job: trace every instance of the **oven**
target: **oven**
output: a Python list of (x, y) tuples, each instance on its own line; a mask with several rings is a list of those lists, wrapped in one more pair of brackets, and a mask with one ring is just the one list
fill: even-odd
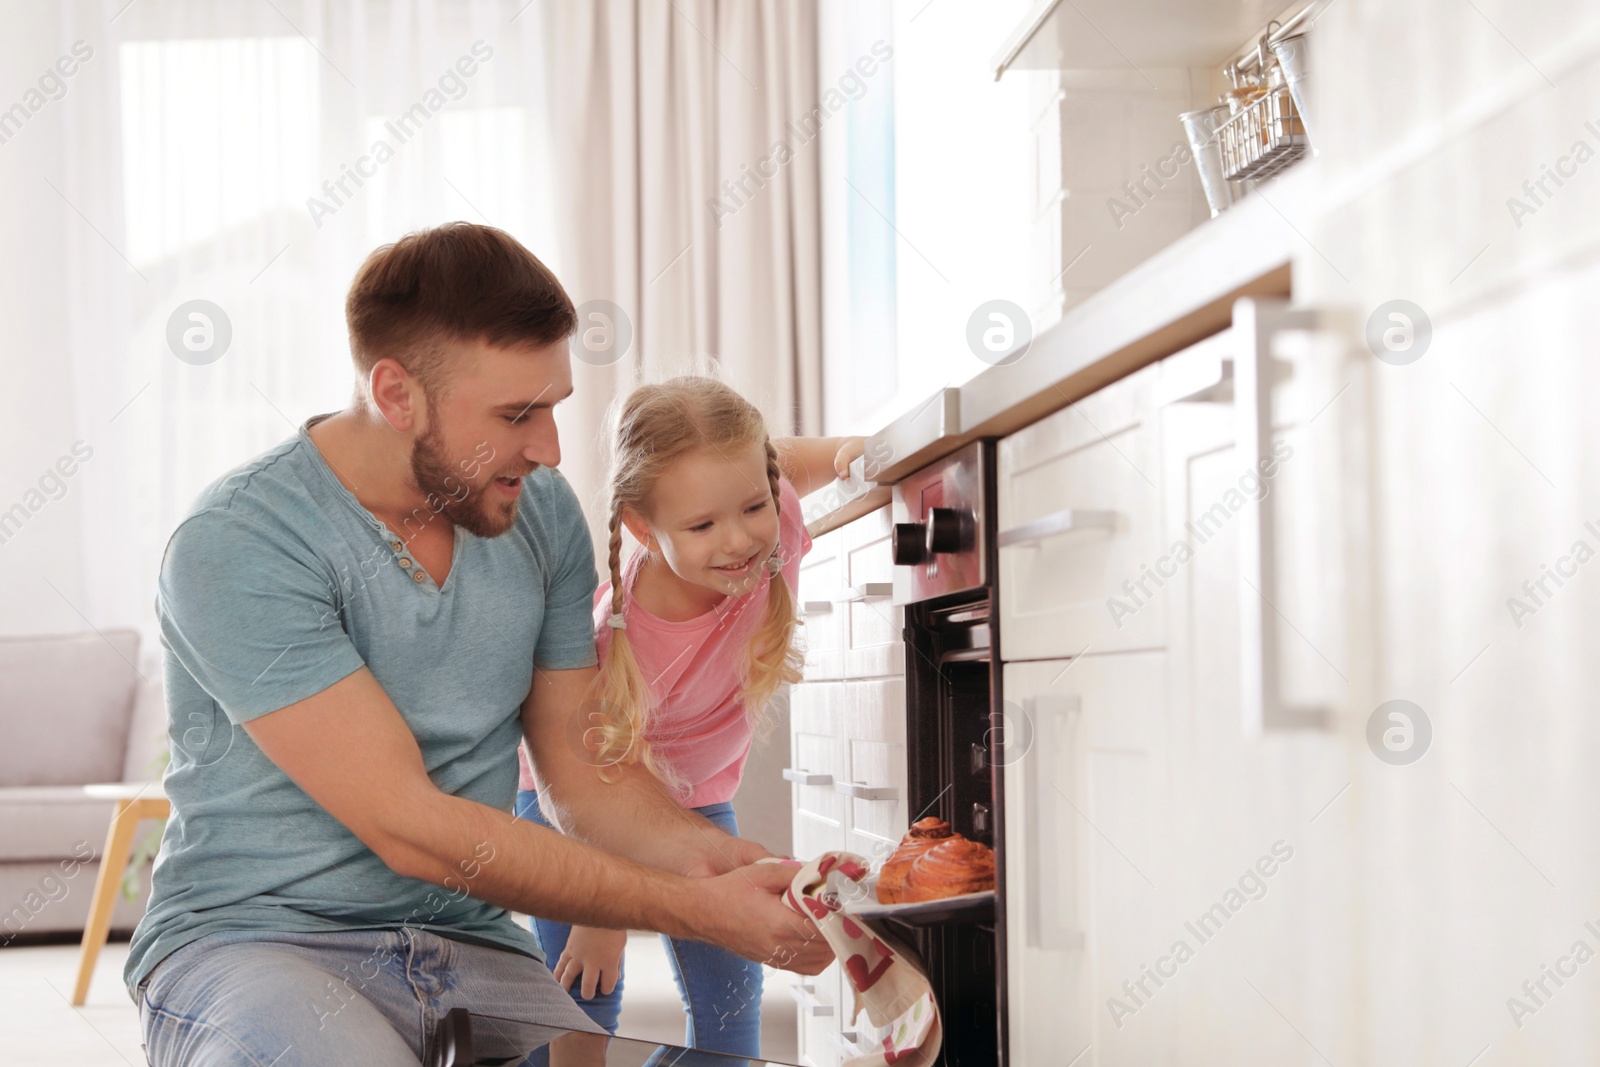
[(1005, 1063), (1007, 1043), (1004, 816), (1004, 737), (998, 645), (995, 445), (980, 440), (899, 481), (892, 490), (894, 601), (905, 608), (908, 806), (913, 821), (932, 815), (946, 820), (954, 830), (996, 850), (996, 899), (918, 925), (896, 924), (898, 933), (914, 944), (927, 968), (944, 1024), (943, 1051), (937, 1063), (967, 1067)]

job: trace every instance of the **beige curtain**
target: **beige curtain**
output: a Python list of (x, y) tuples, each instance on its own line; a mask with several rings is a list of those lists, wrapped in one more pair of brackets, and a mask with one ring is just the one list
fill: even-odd
[(598, 429), (609, 401), (637, 382), (709, 368), (762, 407), (775, 433), (820, 432), (821, 412), (818, 144), (805, 120), (818, 104), (816, 6), (805, 0), (596, 0), (541, 5), (545, 17), (560, 272), (575, 301), (609, 300), (624, 310), (634, 330), (631, 348), (618, 361), (601, 366), (575, 361), (576, 395), (563, 409), (564, 469), (597, 520), (604, 488)]

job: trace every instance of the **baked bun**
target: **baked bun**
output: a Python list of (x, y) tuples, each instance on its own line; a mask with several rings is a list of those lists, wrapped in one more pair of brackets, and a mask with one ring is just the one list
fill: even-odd
[(948, 823), (935, 817), (921, 819), (910, 827), (896, 851), (883, 866), (877, 882), (877, 893), (880, 903), (895, 904), (904, 902), (901, 891), (909, 870), (917, 857), (939, 843), (955, 836)]
[(901, 901), (907, 903), (931, 900), (991, 890), (996, 886), (995, 859), (993, 851), (982, 843), (956, 836), (928, 848), (914, 860), (901, 888)]

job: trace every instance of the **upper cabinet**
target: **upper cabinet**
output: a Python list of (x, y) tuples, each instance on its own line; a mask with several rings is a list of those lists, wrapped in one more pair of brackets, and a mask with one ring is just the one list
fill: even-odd
[(1271, 20), (1285, 21), (1287, 15), (1307, 5), (1303, 1), (1286, 11), (1278, 0), (1234, 0), (1228, 3), (1198, 0), (1043, 0), (1030, 11), (993, 58), (996, 78), (1011, 70), (1120, 70), (1220, 66), (1243, 41), (1252, 40)]

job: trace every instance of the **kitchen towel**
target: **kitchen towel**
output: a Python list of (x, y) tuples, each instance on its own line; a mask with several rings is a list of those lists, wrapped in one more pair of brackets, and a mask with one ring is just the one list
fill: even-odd
[(872, 925), (841, 910), (846, 902), (863, 898), (869, 890), (859, 882), (868, 874), (868, 862), (849, 852), (829, 852), (803, 865), (783, 897), (788, 906), (812, 920), (837, 957), (853, 991), (854, 1004), (848, 1018), (853, 1023), (863, 1006), (874, 1026), (890, 1028), (878, 1051), (844, 1060), (844, 1067), (877, 1067), (889, 1064), (923, 1067), (936, 1061), (942, 1044), (942, 1028), (930, 983), (911, 950)]

